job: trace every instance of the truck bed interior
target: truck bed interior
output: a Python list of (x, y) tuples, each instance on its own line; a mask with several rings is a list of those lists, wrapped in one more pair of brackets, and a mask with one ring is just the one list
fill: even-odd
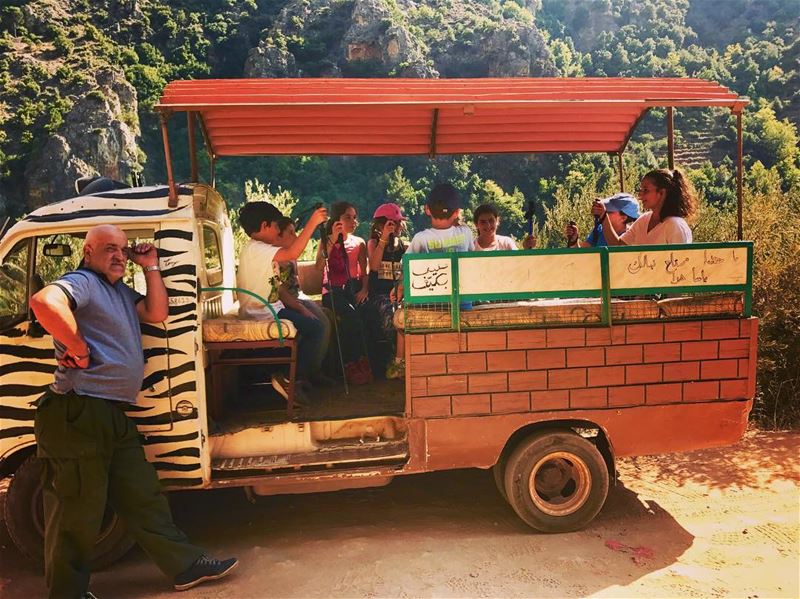
[(252, 372), (239, 373), (238, 382), (229, 386), (222, 418), (209, 419), (209, 440), (213, 477), (217, 480), (269, 474), (357, 466), (371, 466), (404, 463), (408, 458), (408, 442), (404, 415), (405, 392), (403, 381), (378, 380), (368, 385), (353, 387), (346, 393), (343, 385), (316, 389), (307, 396), (311, 399), (308, 405), (295, 406), (294, 416), (290, 419), (286, 409), (286, 402), (273, 388), (262, 368), (254, 379)]
[[(403, 380), (375, 380), (370, 385), (350, 386), (347, 394), (341, 382), (331, 387), (314, 387), (311, 393), (306, 393), (309, 403), (295, 404), (292, 422), (310, 422), (382, 416), (403, 416), (405, 404), (405, 388)], [(241, 367), (238, 377), (231, 377), (224, 402), (225, 409), (223, 417), (209, 423), (209, 434), (224, 434), (261, 425), (273, 425), (290, 421), (287, 414), (286, 401), (272, 387), (269, 374), (265, 373), (263, 368)]]

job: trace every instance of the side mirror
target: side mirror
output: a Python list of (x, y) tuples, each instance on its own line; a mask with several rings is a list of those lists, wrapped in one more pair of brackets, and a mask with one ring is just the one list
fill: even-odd
[(43, 246), (43, 255), (51, 257), (69, 257), (72, 255), (72, 251), (71, 247), (67, 244), (59, 243), (48, 243)]

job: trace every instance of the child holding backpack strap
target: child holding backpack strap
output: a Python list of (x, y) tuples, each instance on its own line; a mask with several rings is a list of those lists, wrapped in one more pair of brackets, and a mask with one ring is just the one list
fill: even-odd
[(387, 379), (401, 379), (405, 377), (404, 336), (402, 332), (395, 329), (393, 322), (395, 304), (392, 300), (392, 291), (402, 278), (402, 257), (407, 248), (406, 243), (398, 235), (405, 230), (406, 218), (397, 204), (386, 203), (379, 206), (375, 211), (367, 247), (370, 271), (369, 276), (369, 304), (371, 309), (369, 315), (373, 330), (379, 334), (383, 341), (389, 342), (394, 349), (394, 357), (386, 367), (385, 375)]

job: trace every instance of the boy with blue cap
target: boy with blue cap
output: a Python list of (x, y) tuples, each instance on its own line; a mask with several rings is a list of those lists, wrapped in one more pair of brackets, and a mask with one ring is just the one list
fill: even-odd
[[(635, 198), (627, 193), (619, 193), (602, 200), (605, 206), (609, 221), (618, 235), (622, 235), (639, 217), (639, 205)], [(568, 247), (596, 247), (607, 246), (602, 227), (602, 223), (598, 222), (585, 241), (578, 241), (579, 234), (577, 226), (572, 220), (565, 229)]]
[(408, 253), (457, 252), (470, 251), (474, 249), (474, 244), (472, 231), (469, 227), (458, 222), (461, 211), (461, 202), (459, 194), (455, 187), (448, 183), (439, 183), (431, 190), (425, 206), (425, 214), (431, 218), (431, 227), (415, 234), (408, 249)]
[[(425, 207), (425, 214), (431, 218), (431, 227), (415, 234), (407, 250), (408, 254), (447, 252), (466, 252), (474, 249), (474, 241), (472, 231), (468, 226), (459, 223), (459, 218), (461, 214), (461, 200), (457, 189), (449, 183), (438, 183), (430, 192)], [(461, 310), (468, 310), (472, 308), (472, 303), (465, 302), (461, 304)], [(402, 282), (397, 288), (397, 299), (402, 298), (403, 294)]]

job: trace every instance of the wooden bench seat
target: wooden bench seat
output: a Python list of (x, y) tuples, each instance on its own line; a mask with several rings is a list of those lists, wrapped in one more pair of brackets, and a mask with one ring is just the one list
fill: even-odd
[(287, 365), (289, 369), (289, 388), (287, 392), (287, 412), (290, 419), (293, 414), (297, 356), (297, 330), (291, 321), (281, 319), (280, 324), (273, 320), (262, 320), (239, 318), (237, 314), (238, 306), (221, 317), (204, 319), (202, 329), (204, 346), (207, 351), (212, 391), (209, 409), (212, 419), (221, 420), (224, 414), (224, 386), (223, 373), (224, 369), (231, 366), (254, 365)]

